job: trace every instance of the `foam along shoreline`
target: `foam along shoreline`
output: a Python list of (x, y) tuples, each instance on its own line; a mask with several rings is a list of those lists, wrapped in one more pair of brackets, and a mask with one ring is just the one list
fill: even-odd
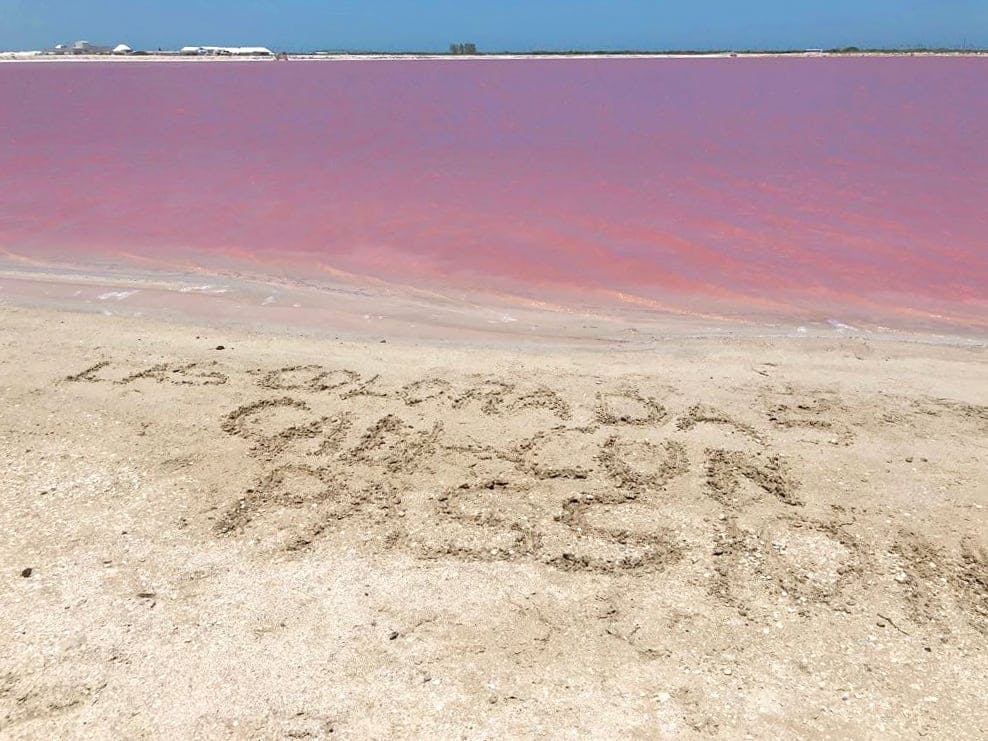
[(226, 274), (161, 272), (96, 274), (66, 269), (56, 271), (0, 269), (0, 304), (173, 321), (198, 321), (214, 327), (231, 326), (306, 334), (314, 336), (385, 337), (452, 343), (546, 344), (551, 345), (640, 347), (673, 337), (724, 337), (814, 339), (865, 339), (878, 342), (908, 342), (976, 347), (986, 345), (988, 335), (975, 331), (913, 331), (829, 316), (791, 320), (721, 317), (610, 307), (597, 310), (543, 302), (524, 302), (510, 296), (459, 295), (370, 284), (306, 282)]

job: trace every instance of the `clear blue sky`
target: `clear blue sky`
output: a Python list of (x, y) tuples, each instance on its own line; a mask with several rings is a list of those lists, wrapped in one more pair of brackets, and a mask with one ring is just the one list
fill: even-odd
[(0, 49), (33, 49), (82, 38), (101, 44), (125, 42), (137, 48), (177, 47), (186, 44), (255, 44), (290, 50), (315, 49), (445, 50), (451, 41), (472, 41), (486, 51), (544, 49), (796, 48), (846, 46), (988, 46), (988, 0), (195, 0), (0, 0)]

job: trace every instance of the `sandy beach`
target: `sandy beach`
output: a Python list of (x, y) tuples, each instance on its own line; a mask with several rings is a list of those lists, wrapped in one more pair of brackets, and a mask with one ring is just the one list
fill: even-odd
[(62, 737), (586, 737), (983, 737), (988, 727), (983, 691), (988, 605), (986, 546), (988, 395), (984, 346), (837, 338), (686, 337), (566, 346), (418, 340), (387, 335), (345, 339), (33, 308), (6, 303), (0, 310), (0, 564), (0, 735), (6, 738)]

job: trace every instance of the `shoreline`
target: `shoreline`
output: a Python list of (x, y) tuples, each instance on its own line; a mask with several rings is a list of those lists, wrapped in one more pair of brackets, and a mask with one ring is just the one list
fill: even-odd
[(249, 331), (301, 333), (314, 339), (343, 336), (353, 339), (381, 338), (430, 341), (445, 344), (495, 343), (508, 346), (561, 347), (646, 347), (656, 342), (680, 338), (799, 339), (831, 340), (856, 339), (886, 343), (907, 343), (982, 348), (988, 344), (988, 333), (971, 327), (911, 329), (836, 317), (719, 316), (614, 306), (581, 306), (543, 301), (529, 302), (517, 296), (449, 291), (392, 285), (381, 281), (306, 280), (201, 268), (193, 272), (161, 270), (99, 272), (77, 266), (16, 267), (0, 264), (0, 305), (8, 305), (150, 319), (165, 322), (201, 322), (217, 328), (231, 327)]
[(286, 59), (280, 60), (275, 56), (202, 56), (171, 54), (117, 55), (49, 55), (30, 52), (0, 52), (0, 62), (225, 62), (322, 61), (417, 61), (422, 60), (451, 61), (584, 59), (721, 59), (810, 58), (861, 58), (942, 57), (946, 58), (969, 57), (988, 58), (988, 50), (943, 52), (931, 51), (819, 53), (815, 52), (760, 52), (742, 53), (722, 52), (677, 54), (673, 53), (600, 53), (573, 54), (561, 53), (536, 54), (518, 53), (465, 55), (400, 53), (367, 53), (287, 54)]

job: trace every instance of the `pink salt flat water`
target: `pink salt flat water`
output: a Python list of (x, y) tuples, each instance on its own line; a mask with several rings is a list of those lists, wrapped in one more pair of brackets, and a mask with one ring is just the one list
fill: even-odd
[(118, 262), (182, 268), (236, 264), (253, 272), (360, 281), (569, 304), (775, 320), (863, 321), (907, 328), (988, 330), (988, 60), (976, 58), (767, 58), (763, 59), (581, 59), (244, 63), (76, 63), (0, 65), (0, 255), (76, 264)]

